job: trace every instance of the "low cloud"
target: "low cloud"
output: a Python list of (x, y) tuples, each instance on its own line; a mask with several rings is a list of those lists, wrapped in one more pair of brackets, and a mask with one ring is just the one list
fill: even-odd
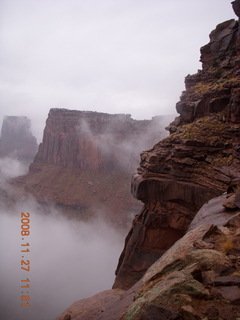
[(28, 171), (28, 165), (15, 159), (8, 157), (3, 157), (5, 158), (0, 158), (0, 170), (1, 184), (4, 180), (4, 183), (8, 180), (16, 177), (22, 175), (26, 174)]
[[(32, 198), (20, 200), (15, 205), (8, 209), (2, 204), (0, 208), (0, 292), (1, 296), (0, 305), (0, 318), (10, 320), (51, 320), (56, 317), (75, 301), (92, 295), (103, 290), (111, 288), (114, 280), (114, 273), (123, 244), (124, 236), (116, 230), (106, 221), (100, 218), (101, 214), (96, 213), (96, 217), (92, 220), (87, 222), (67, 218), (64, 213), (53, 207), (44, 208)], [(21, 212), (30, 213), (30, 235), (21, 235)], [(21, 306), (21, 295), (30, 295), (30, 306)], [(30, 260), (30, 271), (21, 270), (21, 260)], [(20, 281), (29, 278), (30, 289), (21, 288), (24, 282)], [(29, 248), (31, 252), (20, 252), (24, 248)], [(29, 243), (29, 247), (21, 245)], [(28, 289), (29, 294), (25, 293)]]
[[(118, 120), (113, 120), (106, 124), (102, 124), (101, 128), (101, 132), (98, 132), (93, 124), (86, 119), (81, 119), (78, 130), (79, 135), (85, 135), (86, 140), (91, 141), (93, 149), (98, 150), (98, 156), (115, 165), (114, 168), (118, 168), (129, 172), (131, 175), (138, 166), (140, 161), (139, 154), (143, 151), (152, 147), (156, 143), (161, 140), (169, 134), (164, 128), (174, 119), (174, 116), (156, 117), (150, 122), (149, 120), (136, 121), (132, 119), (127, 121), (124, 114), (121, 119), (120, 115)], [(122, 125), (118, 124), (122, 121)]]

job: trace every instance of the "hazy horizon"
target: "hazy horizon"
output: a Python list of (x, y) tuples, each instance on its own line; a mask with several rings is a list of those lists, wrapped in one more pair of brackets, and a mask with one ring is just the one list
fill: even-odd
[(152, 0), (130, 1), (124, 0), (118, 1), (105, 0), (101, 1), (65, 0), (40, 1), (32, 0), (0, 0), (0, 43), (1, 47), (0, 58), (0, 105), (0, 122), (3, 115), (25, 115), (31, 119), (34, 135), (40, 140), (49, 109), (53, 107), (114, 113), (129, 113), (135, 119), (150, 119), (155, 115), (175, 114), (175, 105), (184, 89), (184, 77), (195, 72), (201, 68), (199, 48), (209, 42), (209, 33), (220, 23), (229, 19), (237, 19), (232, 9), (231, 1), (221, 0), (206, 0), (160, 1)]

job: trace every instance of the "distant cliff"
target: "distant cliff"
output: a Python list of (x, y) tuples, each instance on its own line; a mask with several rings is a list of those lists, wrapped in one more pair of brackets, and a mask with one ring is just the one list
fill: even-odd
[(37, 150), (37, 142), (36, 138), (32, 135), (31, 128), (31, 124), (30, 120), (26, 117), (22, 116), (4, 116), (1, 132), (0, 143), (0, 157), (10, 157), (27, 162), (31, 162), (36, 154)]
[(137, 213), (141, 204), (130, 196), (129, 187), (132, 169), (137, 165), (139, 152), (168, 134), (164, 127), (174, 118), (168, 116), (156, 117), (151, 120), (133, 120), (130, 115), (120, 114), (110, 114), (94, 112), (62, 109), (51, 109), (47, 119), (42, 142), (32, 164), (30, 165), (28, 175), (15, 179), (14, 184), (21, 189), (33, 194), (38, 201), (47, 203), (52, 202), (63, 208), (66, 214), (72, 214), (85, 219), (89, 218), (94, 214), (105, 215), (116, 225), (127, 224), (132, 217), (130, 213)]
[[(113, 289), (105, 291), (87, 299), (77, 301), (56, 319), (83, 320), (128, 320), (167, 319), (172, 320), (197, 319), (212, 319), (234, 320), (240, 317), (240, 265), (239, 261), (240, 247), (239, 227), (240, 223), (240, 59), (240, 28), (239, 21), (229, 20), (217, 26), (210, 36), (210, 43), (201, 48), (201, 60), (204, 67), (194, 75), (188, 75), (185, 80), (186, 88), (176, 106), (179, 116), (169, 126), (170, 135), (156, 144), (151, 149), (141, 153), (141, 163), (132, 180), (132, 195), (144, 203), (142, 210), (134, 219), (132, 226), (126, 238), (124, 249), (119, 259)], [(240, 0), (232, 1), (234, 12), (240, 17)]]
[(40, 145), (39, 150), (31, 167), (34, 167), (34, 164), (39, 163), (59, 165), (63, 167), (85, 170), (102, 171), (108, 171), (123, 169), (126, 171), (131, 171), (137, 160), (137, 155), (143, 145), (147, 146), (150, 142), (157, 141), (159, 135), (163, 135), (164, 127), (170, 117), (156, 117), (151, 120), (133, 120), (130, 115), (120, 114), (111, 114), (88, 111), (82, 111), (62, 109), (51, 109), (48, 116), (44, 132), (43, 141)]

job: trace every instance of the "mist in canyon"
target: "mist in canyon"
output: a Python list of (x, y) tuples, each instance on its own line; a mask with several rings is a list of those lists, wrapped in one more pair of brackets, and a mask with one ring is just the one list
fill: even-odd
[(152, 120), (133, 120), (130, 115), (123, 115), (119, 114), (117, 119), (102, 124), (102, 128), (98, 132), (90, 122), (83, 118), (79, 121), (79, 125), (77, 129), (77, 134), (80, 135), (86, 136), (89, 141), (91, 141), (91, 148), (97, 150), (102, 158), (109, 160), (115, 170), (123, 170), (131, 175), (135, 171), (139, 164), (140, 158), (140, 153), (150, 148), (160, 140), (168, 136), (169, 132), (165, 129), (174, 118), (174, 115), (152, 117)]
[[(11, 320), (51, 320), (55, 318), (75, 301), (85, 298), (112, 287), (115, 278), (114, 274), (133, 215), (130, 209), (128, 217), (116, 217), (119, 212), (112, 212), (116, 221), (123, 221), (126, 226), (126, 230), (117, 228), (108, 220), (109, 214), (102, 204), (93, 208), (94, 214), (88, 221), (82, 221), (73, 217), (68, 217), (64, 210), (49, 203), (41, 205), (30, 194), (11, 197), (12, 188), (11, 179), (28, 174), (28, 165), (16, 159), (5, 157), (0, 159), (0, 252), (1, 256), (0, 267), (0, 291), (1, 296), (0, 309), (0, 318)], [(100, 122), (96, 124), (83, 119), (79, 123), (78, 131), (73, 134), (83, 135), (89, 144), (84, 144), (81, 156), (87, 163), (92, 151), (94, 155), (100, 154), (102, 158), (110, 162), (114, 171), (126, 172), (129, 177), (129, 195), (131, 175), (138, 166), (140, 152), (150, 147), (168, 134), (164, 128), (173, 120), (172, 116), (156, 117), (152, 120), (135, 121), (129, 117), (119, 115), (113, 122), (110, 121), (104, 124)], [(30, 235), (22, 237), (21, 232), (21, 212), (30, 214)], [(30, 261), (30, 271), (21, 269), (21, 260)], [(30, 295), (30, 306), (21, 306), (27, 302), (21, 301), (21, 296)], [(22, 253), (21, 250), (30, 248), (30, 252)], [(27, 284), (31, 285), (29, 289), (20, 287)], [(29, 247), (22, 246), (29, 242)], [(29, 282), (20, 281), (29, 279)], [(40, 186), (41, 182), (36, 182)], [(96, 125), (100, 126), (97, 130)]]
[[(95, 218), (89, 222), (85, 222), (73, 219), (68, 219), (62, 212), (51, 206), (43, 208), (30, 196), (26, 199), (17, 201), (9, 209), (1, 203), (0, 212), (0, 252), (1, 256), (0, 265), (0, 318), (11, 320), (52, 320), (68, 307), (74, 301), (88, 297), (100, 291), (111, 288), (114, 278), (114, 273), (119, 255), (123, 245), (124, 236), (102, 219)], [(1, 182), (1, 193), (9, 191), (8, 179), (25, 173), (27, 168), (23, 166), (15, 159), (0, 159)], [(30, 235), (22, 237), (21, 232), (21, 212), (30, 213)], [(21, 296), (26, 294), (27, 290), (30, 297), (30, 306), (21, 306)], [(30, 271), (21, 270), (21, 260), (30, 260)], [(30, 289), (21, 289), (22, 280), (29, 278)], [(29, 243), (30, 252), (21, 253), (23, 243)], [(96, 212), (96, 216), (102, 216), (102, 214)]]

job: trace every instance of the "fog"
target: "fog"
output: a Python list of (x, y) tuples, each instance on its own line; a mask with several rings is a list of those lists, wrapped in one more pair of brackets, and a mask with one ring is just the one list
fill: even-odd
[[(66, 218), (61, 212), (53, 207), (43, 208), (30, 196), (26, 199), (21, 199), (10, 208), (6, 208), (2, 200), (0, 211), (0, 253), (1, 257), (0, 264), (0, 318), (10, 320), (52, 320), (67, 308), (70, 304), (79, 299), (88, 297), (98, 292), (111, 288), (114, 278), (114, 273), (120, 253), (123, 247), (124, 235), (119, 234), (108, 222), (96, 217), (90, 222), (84, 222)], [(21, 212), (30, 213), (30, 235), (21, 236)], [(21, 306), (21, 296), (26, 295), (27, 289), (30, 297), (30, 306)], [(21, 270), (21, 260), (30, 260), (30, 271)], [(30, 288), (21, 290), (21, 286), (28, 277)], [(25, 171), (17, 170), (17, 162), (15, 162), (15, 175)], [(23, 248), (29, 248), (31, 252), (21, 253)], [(8, 177), (7, 169), (4, 174), (4, 179)], [(29, 247), (20, 246), (29, 242)], [(96, 212), (96, 216), (102, 216), (101, 212)], [(10, 164), (14, 169), (14, 162)], [(4, 184), (6, 190), (7, 184)]]
[[(74, 302), (80, 299), (89, 297), (101, 291), (111, 288), (114, 281), (114, 274), (127, 232), (121, 233), (111, 225), (103, 211), (95, 209), (94, 217), (87, 222), (77, 220), (73, 218), (67, 218), (63, 211), (58, 210), (52, 205), (42, 207), (31, 195), (25, 196), (18, 196), (18, 200), (9, 201), (7, 194), (11, 197), (12, 193), (10, 179), (23, 175), (28, 172), (28, 166), (17, 160), (7, 157), (0, 159), (0, 251), (1, 258), (0, 263), (0, 318), (11, 320), (51, 320), (56, 317)], [(118, 143), (114, 130), (114, 124), (109, 124), (101, 134), (96, 135), (86, 120), (80, 122), (79, 133), (86, 134), (98, 146), (102, 146), (101, 151), (106, 158), (114, 157), (123, 170), (135, 169), (139, 158), (139, 152), (152, 146), (153, 141), (157, 142), (163, 134), (167, 134), (163, 127), (168, 124), (170, 119), (156, 119), (145, 131), (134, 135)], [(30, 214), (30, 235), (21, 235), (21, 212)], [(21, 269), (21, 260), (30, 262), (30, 271)], [(21, 296), (30, 296), (30, 306), (21, 306), (26, 302), (21, 300)], [(30, 288), (20, 288), (25, 284), (30, 284)], [(31, 252), (22, 252), (20, 251), (29, 248)], [(20, 281), (29, 279), (29, 282)], [(29, 243), (28, 247), (23, 245)]]
[(0, 186), (1, 184), (3, 188), (4, 186), (4, 184), (7, 183), (8, 180), (16, 177), (22, 175), (26, 174), (28, 171), (28, 166), (22, 162), (19, 161), (13, 158), (7, 157), (3, 157), (5, 158), (0, 158)]
[(99, 122), (101, 125), (101, 132), (96, 132), (95, 123), (92, 124), (85, 119), (81, 119), (76, 132), (80, 135), (86, 135), (87, 139), (90, 140), (93, 147), (98, 150), (99, 154), (105, 159), (109, 160), (111, 164), (113, 164), (115, 169), (117, 168), (125, 171), (131, 174), (137, 170), (135, 169), (139, 166), (140, 158), (140, 153), (145, 150), (150, 149), (155, 144), (167, 136), (170, 133), (165, 129), (170, 122), (174, 120), (174, 116), (167, 116), (163, 117), (154, 117), (151, 122), (146, 121), (130, 121), (130, 118), (127, 122), (125, 118), (126, 117), (114, 119), (110, 122), (103, 123)]
[(45, 119), (50, 108), (57, 107), (81, 110), (91, 110), (112, 113), (130, 113), (136, 119), (149, 119), (154, 115), (171, 114), (175, 112), (175, 106), (184, 87), (184, 77), (188, 74), (196, 73), (199, 68), (200, 47), (208, 43), (210, 33), (219, 23), (236, 17), (231, 6), (231, 0), (170, 0), (114, 0), (50, 0), (0, 0), (0, 118), (4, 115), (25, 115), (32, 119), (34, 134), (40, 142)]

